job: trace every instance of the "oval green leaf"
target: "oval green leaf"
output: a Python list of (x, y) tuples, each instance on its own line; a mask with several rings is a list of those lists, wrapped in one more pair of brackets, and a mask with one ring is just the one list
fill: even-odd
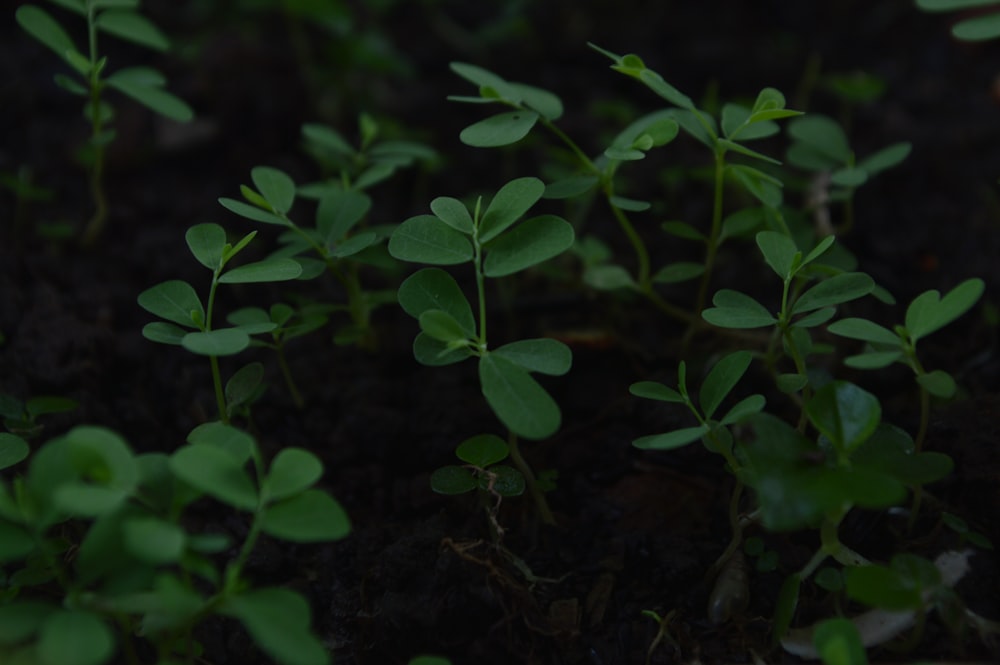
[(484, 265), (484, 274), (489, 277), (497, 277), (509, 275), (543, 262), (567, 250), (572, 246), (574, 239), (573, 227), (562, 218), (552, 215), (545, 215), (529, 219), (507, 233), (499, 237), (489, 245)]
[(530, 439), (541, 439), (553, 435), (561, 424), (561, 413), (555, 401), (526, 370), (503, 357), (488, 352), (479, 358), (479, 376), (483, 394), (491, 408), (504, 425), (520, 436)]
[(262, 530), (271, 536), (293, 542), (328, 542), (341, 539), (350, 533), (350, 521), (346, 513), (338, 502), (326, 493), (315, 489), (308, 489), (287, 499), (271, 505), (265, 510), (262, 521)]
[(523, 110), (502, 113), (492, 116), (467, 127), (461, 132), (459, 138), (464, 144), (474, 147), (497, 147), (509, 145), (515, 143), (528, 134), (539, 118), (539, 114), (532, 111)]
[(388, 244), (388, 251), (395, 258), (406, 261), (439, 265), (452, 265), (471, 261), (473, 257), (473, 247), (468, 238), (462, 233), (449, 226), (433, 215), (420, 215), (406, 220), (393, 232)]

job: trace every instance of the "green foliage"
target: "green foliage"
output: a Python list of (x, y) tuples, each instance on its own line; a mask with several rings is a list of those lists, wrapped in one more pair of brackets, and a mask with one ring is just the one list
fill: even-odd
[(474, 489), (504, 497), (518, 496), (525, 491), (525, 478), (516, 468), (498, 464), (509, 456), (509, 446), (496, 435), (482, 434), (464, 440), (456, 449), (456, 456), (466, 464), (462, 466), (447, 466), (439, 468), (432, 474), (430, 482), (432, 488), (435, 492), (452, 495), (466, 493)]
[(88, 146), (90, 153), (91, 187), (96, 209), (85, 232), (85, 242), (92, 243), (102, 234), (108, 213), (103, 182), (104, 157), (107, 146), (114, 140), (115, 132), (108, 127), (114, 116), (114, 110), (103, 97), (105, 88), (111, 88), (138, 102), (158, 114), (179, 122), (189, 121), (194, 115), (188, 104), (165, 90), (166, 78), (158, 70), (143, 66), (126, 67), (110, 73), (105, 72), (108, 61), (106, 56), (99, 56), (98, 36), (107, 34), (153, 50), (164, 51), (169, 48), (169, 41), (155, 25), (139, 12), (140, 0), (52, 0), (53, 4), (86, 18), (88, 46), (82, 53), (61, 23), (44, 9), (36, 5), (20, 6), (15, 14), (17, 22), (27, 33), (62, 59), (73, 75), (59, 74), (55, 76), (56, 84), (71, 94), (86, 98), (83, 115), (90, 121), (91, 131)]
[(535, 372), (552, 375), (566, 374), (571, 364), (571, 351), (562, 343), (547, 339), (521, 340), (490, 350), (486, 332), (485, 279), (505, 276), (533, 267), (567, 250), (574, 242), (574, 230), (565, 220), (550, 214), (521, 219), (541, 197), (545, 188), (539, 179), (527, 177), (511, 181), (498, 190), (484, 211), (479, 200), (472, 212), (460, 200), (442, 196), (431, 201), (432, 214), (417, 215), (403, 222), (392, 234), (387, 249), (396, 259), (438, 265), (473, 264), (478, 293), (478, 318), (458, 283), (444, 270), (428, 267), (413, 274), (400, 285), (397, 295), (401, 308), (418, 321), (421, 330), (414, 342), (414, 357), (427, 366), (451, 364), (477, 356), (482, 394), (501, 422), (514, 433), (529, 439), (542, 439), (556, 432), (562, 418), (557, 404), (531, 374)]
[(814, 645), (824, 665), (867, 665), (868, 659), (858, 630), (854, 623), (847, 619), (841, 618), (833, 618), (821, 622), (816, 628), (814, 635)]
[[(302, 266), (291, 258), (274, 257), (233, 267), (228, 263), (250, 244), (257, 232), (251, 232), (234, 244), (229, 243), (224, 228), (212, 222), (189, 227), (185, 237), (190, 250), (195, 259), (212, 272), (206, 306), (190, 283), (179, 280), (163, 282), (140, 293), (137, 299), (139, 306), (164, 320), (145, 324), (142, 335), (153, 342), (181, 346), (192, 353), (210, 357), (220, 419), (228, 423), (232, 409), (246, 403), (254, 390), (237, 384), (232, 387), (242, 398), (228, 405), (222, 385), (217, 361), (218, 357), (238, 354), (249, 346), (251, 335), (271, 332), (279, 326), (273, 322), (263, 324), (255, 320), (245, 320), (231, 327), (213, 328), (213, 312), (217, 289), (220, 284), (268, 283), (295, 279), (302, 274)], [(280, 178), (267, 183), (273, 192), (280, 192)]]
[[(0, 654), (5, 658), (27, 658), (28, 662), (101, 664), (110, 662), (123, 641), (133, 640), (133, 632), (152, 644), (161, 662), (193, 656), (192, 628), (214, 613), (240, 619), (254, 639), (277, 663), (292, 665), (322, 665), (329, 662), (328, 652), (310, 630), (309, 608), (301, 595), (283, 588), (250, 588), (241, 571), (261, 532), (291, 542), (326, 542), (343, 538), (350, 530), (350, 521), (336, 500), (314, 487), (324, 469), (314, 454), (297, 448), (284, 448), (266, 468), (252, 436), (220, 424), (209, 424), (192, 431), (187, 444), (168, 456), (161, 453), (135, 455), (123, 439), (108, 429), (81, 426), (42, 445), (32, 458), (25, 474), (0, 483), (0, 560), (6, 572), (0, 603)], [(221, 568), (217, 554), (232, 547), (225, 537), (188, 532), (183, 515), (201, 495), (211, 496), (232, 509), (250, 514), (251, 527), (236, 556)], [(77, 551), (74, 557), (63, 556), (70, 546)]]
[[(974, 17), (962, 19), (954, 24), (951, 29), (952, 34), (958, 39), (965, 41), (982, 41), (1000, 37), (1000, 11), (984, 12)], [(1000, 3), (996, 0), (916, 0), (917, 6), (924, 11), (933, 12), (959, 11), (964, 9), (985, 8), (993, 7), (1000, 10)]]

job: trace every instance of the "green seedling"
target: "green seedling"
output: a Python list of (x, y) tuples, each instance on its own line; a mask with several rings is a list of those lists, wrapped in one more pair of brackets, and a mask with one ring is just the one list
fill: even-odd
[[(116, 661), (138, 665), (137, 639), (155, 650), (156, 662), (194, 665), (201, 650), (191, 631), (212, 615), (238, 619), (268, 658), (283, 665), (326, 665), (331, 660), (325, 646), (310, 630), (310, 611), (305, 597), (281, 587), (253, 588), (243, 573), (248, 557), (262, 535), (294, 543), (329, 542), (346, 536), (351, 524), (338, 502), (315, 486), (324, 469), (312, 452), (287, 447), (266, 465), (252, 436), (215, 422), (192, 431), (187, 444), (170, 455), (159, 453), (136, 455), (119, 435), (100, 427), (78, 427), (40, 447), (23, 476), (0, 480), (0, 626), (0, 657), (5, 662), (102, 664)], [(195, 509), (197, 499), (208, 496), (249, 517), (249, 529), (241, 543), (222, 534), (189, 532), (185, 526), (184, 513)]]
[(867, 343), (865, 352), (846, 358), (845, 365), (861, 369), (880, 369), (898, 361), (911, 368), (919, 385), (921, 397), (921, 410), (920, 427), (916, 438), (918, 449), (923, 445), (929, 421), (930, 397), (951, 398), (957, 390), (954, 378), (942, 370), (926, 371), (917, 356), (917, 344), (919, 340), (952, 322), (970, 310), (980, 299), (984, 290), (984, 281), (974, 277), (963, 282), (943, 296), (936, 290), (926, 291), (915, 298), (907, 309), (904, 322), (891, 330), (865, 319), (847, 318), (831, 324), (828, 331), (841, 336), (861, 340)]
[(954, 37), (963, 41), (982, 41), (1000, 37), (1000, 1), (996, 0), (916, 0), (917, 6), (922, 10), (928, 12), (943, 12), (985, 8), (996, 8), (991, 12), (983, 12), (973, 17), (960, 20), (952, 26), (951, 32)]
[(303, 125), (302, 130), (306, 151), (315, 159), (322, 169), (325, 180), (317, 183), (306, 184), (299, 188), (299, 193), (302, 197), (320, 199), (330, 187), (346, 190), (366, 190), (390, 177), (399, 169), (413, 166), (417, 162), (429, 163), (436, 159), (436, 151), (419, 142), (400, 140), (379, 140), (380, 127), (370, 114), (361, 113), (358, 120), (360, 139), (358, 147), (351, 145), (340, 132), (324, 124), (312, 123)]
[[(358, 189), (342, 189), (333, 185), (310, 189), (311, 193), (319, 197), (314, 226), (306, 228), (295, 223), (289, 215), (299, 192), (292, 178), (281, 170), (259, 165), (250, 171), (254, 188), (242, 184), (241, 189), (244, 201), (220, 197), (219, 203), (235, 214), (252, 221), (284, 227), (288, 231), (278, 238), (282, 246), (270, 257), (296, 261), (302, 268), (300, 279), (313, 279), (328, 271), (342, 284), (347, 294), (347, 304), (336, 308), (346, 310), (351, 316), (351, 325), (338, 332), (335, 341), (345, 344), (356, 343), (369, 347), (375, 345), (370, 321), (372, 312), (379, 306), (396, 302), (391, 290), (365, 292), (360, 281), (359, 267), (362, 262), (377, 263), (384, 254), (384, 245), (390, 231), (386, 228), (369, 228), (359, 226), (371, 209), (372, 201), (368, 195)], [(319, 258), (312, 258), (306, 253), (315, 253)]]
[(10, 395), (0, 393), (0, 416), (3, 420), (4, 427), (12, 434), (30, 440), (40, 435), (44, 426), (38, 422), (38, 418), (44, 415), (72, 411), (78, 407), (78, 402), (69, 398), (56, 396), (34, 396), (23, 402)]
[(486, 278), (502, 278), (539, 264), (562, 253), (573, 244), (574, 230), (565, 220), (553, 215), (541, 215), (519, 221), (541, 197), (545, 186), (536, 178), (526, 177), (513, 180), (499, 189), (484, 211), (480, 197), (471, 212), (458, 198), (438, 197), (431, 202), (432, 215), (424, 214), (406, 220), (394, 231), (387, 249), (396, 259), (438, 265), (473, 264), (478, 305), (478, 317), (454, 277), (440, 268), (423, 268), (406, 279), (399, 288), (398, 300), (404, 310), (418, 321), (421, 330), (413, 344), (414, 357), (423, 365), (442, 366), (477, 357), (482, 394), (495, 414), (510, 432), (509, 450), (512, 461), (524, 477), (545, 521), (553, 520), (542, 494), (518, 450), (517, 437), (540, 440), (557, 432), (562, 418), (557, 403), (531, 374), (563, 375), (571, 368), (571, 350), (560, 342), (547, 338), (520, 340), (491, 349), (487, 331)]
[(733, 153), (750, 159), (759, 165), (780, 165), (779, 161), (748, 146), (748, 142), (774, 135), (780, 130), (775, 121), (801, 115), (800, 111), (785, 108), (786, 100), (781, 92), (773, 88), (761, 89), (751, 108), (736, 104), (725, 104), (718, 119), (697, 108), (692, 100), (667, 82), (660, 74), (648, 68), (639, 56), (632, 54), (621, 56), (591, 44), (590, 46), (613, 61), (612, 69), (641, 82), (672, 106), (664, 112), (686, 133), (709, 148), (713, 156), (713, 178), (714, 186), (712, 218), (708, 235), (694, 229), (682, 231), (689, 237), (703, 236), (706, 247), (704, 266), (695, 306), (696, 313), (702, 310), (719, 246), (723, 236), (723, 194), (726, 181), (731, 180), (767, 208), (776, 209), (782, 202), (782, 181), (756, 166), (729, 162), (728, 157)]
[[(701, 314), (707, 322), (723, 328), (747, 329), (773, 327), (774, 331), (766, 355), (766, 362), (775, 375), (778, 388), (787, 394), (802, 391), (807, 400), (811, 387), (806, 359), (814, 348), (809, 329), (824, 324), (835, 315), (837, 306), (873, 292), (876, 283), (867, 274), (856, 272), (841, 272), (830, 266), (821, 265), (817, 261), (834, 245), (834, 238), (828, 235), (807, 253), (802, 252), (788, 235), (774, 231), (761, 231), (756, 236), (756, 242), (767, 264), (783, 282), (779, 310), (775, 315), (764, 305), (746, 294), (730, 289), (719, 290), (713, 297), (713, 306)], [(778, 373), (777, 368), (779, 342), (793, 362), (795, 371), (790, 373)], [(827, 277), (807, 288), (809, 281), (822, 276)]]
[(457, 495), (476, 490), (489, 521), (495, 539), (499, 540), (504, 532), (496, 519), (502, 498), (522, 495), (526, 486), (524, 475), (516, 469), (499, 463), (509, 457), (509, 446), (498, 435), (482, 434), (465, 439), (456, 449), (455, 454), (465, 464), (444, 466), (434, 471), (431, 476), (430, 483), (433, 490), (442, 494)]
[[(278, 327), (276, 323), (264, 324), (255, 322), (223, 328), (213, 328), (216, 297), (219, 284), (269, 283), (296, 279), (302, 274), (302, 265), (289, 258), (271, 258), (235, 267), (228, 265), (255, 237), (256, 231), (248, 233), (234, 245), (229, 243), (224, 229), (217, 224), (207, 223), (189, 227), (185, 237), (193, 257), (213, 272), (205, 305), (189, 282), (178, 280), (163, 282), (140, 293), (137, 300), (141, 307), (164, 320), (150, 323), (143, 327), (143, 336), (154, 342), (180, 346), (195, 354), (209, 357), (219, 416), (224, 423), (229, 423), (231, 410), (222, 381), (218, 358), (237, 354), (250, 346), (250, 335), (267, 333)], [(240, 382), (232, 389), (242, 396), (253, 393)], [(247, 397), (238, 402), (245, 404)]]
[(114, 139), (115, 131), (109, 126), (114, 117), (113, 107), (104, 99), (105, 88), (116, 90), (159, 114), (183, 123), (193, 118), (193, 111), (185, 102), (165, 90), (166, 79), (160, 71), (144, 66), (126, 67), (107, 74), (108, 57), (100, 55), (98, 36), (108, 34), (147, 48), (165, 52), (169, 47), (169, 41), (157, 27), (139, 12), (140, 0), (52, 0), (53, 4), (86, 18), (88, 44), (85, 55), (79, 51), (64, 27), (45, 10), (36, 5), (26, 5), (17, 9), (16, 18), (21, 27), (42, 44), (57, 54), (72, 70), (73, 76), (56, 74), (55, 83), (72, 94), (86, 98), (84, 114), (91, 127), (86, 160), (90, 170), (90, 184), (95, 210), (84, 232), (84, 244), (93, 244), (102, 233), (108, 216), (108, 206), (103, 179), (106, 148)]
[[(791, 165), (814, 174), (807, 193), (807, 208), (813, 213), (815, 229), (823, 235), (844, 234), (853, 227), (853, 192), (877, 174), (901, 163), (910, 153), (912, 146), (909, 142), (894, 143), (861, 160), (857, 160), (844, 131), (836, 121), (823, 115), (811, 114), (790, 120), (786, 131), (793, 141), (786, 154), (786, 159)], [(844, 222), (835, 226), (830, 218), (829, 205), (833, 202), (844, 202)]]
[(298, 409), (304, 408), (305, 401), (292, 375), (285, 352), (286, 345), (291, 340), (308, 334), (325, 326), (329, 320), (329, 313), (336, 310), (335, 306), (323, 305), (306, 305), (297, 309), (284, 303), (278, 303), (271, 306), (268, 311), (258, 307), (247, 307), (233, 312), (226, 317), (230, 324), (247, 329), (259, 329), (270, 335), (270, 342), (251, 337), (250, 345), (266, 347), (275, 351), (281, 373)]
[(775, 614), (775, 636), (783, 636), (793, 618), (801, 584), (830, 556), (844, 566), (868, 565), (865, 558), (839, 541), (838, 527), (851, 508), (883, 509), (900, 504), (907, 493), (944, 477), (952, 471), (952, 460), (944, 454), (918, 451), (911, 437), (902, 430), (881, 421), (881, 405), (875, 396), (848, 382), (834, 381), (819, 388), (804, 405), (804, 412), (817, 436), (813, 440), (771, 414), (757, 413), (746, 420), (755, 435), (749, 443), (739, 445), (737, 452), (742, 465), (737, 475), (742, 482), (754, 489), (758, 507), (755, 513), (764, 527), (775, 532), (814, 528), (819, 530), (821, 545), (806, 565), (786, 579)]

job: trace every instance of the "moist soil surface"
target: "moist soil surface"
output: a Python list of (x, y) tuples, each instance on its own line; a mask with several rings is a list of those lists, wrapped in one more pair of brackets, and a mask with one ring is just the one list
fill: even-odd
[[(74, 153), (87, 133), (75, 99), (51, 83), (58, 60), (16, 28), (11, 6), (3, 19), (1, 171), (28, 167), (53, 198), (16, 206), (10, 191), (0, 192), (0, 392), (16, 396), (62, 395), (79, 401), (77, 410), (45, 419), (45, 437), (84, 422), (113, 428), (139, 452), (175, 450), (192, 428), (215, 417), (208, 363), (202, 358), (145, 340), (139, 331), (152, 318), (135, 303), (138, 292), (169, 278), (207, 287), (208, 277), (187, 251), (183, 231), (197, 222), (215, 221), (240, 234), (251, 227), (219, 206), (260, 163), (285, 169), (300, 183), (317, 177), (316, 166), (299, 147), (301, 123), (323, 121), (354, 138), (357, 112), (368, 111), (398, 136), (424, 140), (442, 155), (435, 168), (406, 170), (372, 190), (375, 222), (393, 223), (426, 211), (431, 198), (492, 191), (514, 176), (538, 175), (537, 158), (549, 137), (512, 151), (472, 149), (458, 142), (460, 128), (485, 116), (481, 108), (447, 102), (447, 94), (471, 94), (466, 84), (448, 71), (449, 61), (466, 61), (558, 93), (567, 107), (559, 126), (594, 153), (629, 119), (658, 107), (650, 91), (610, 70), (587, 40), (619, 53), (634, 52), (695, 100), (751, 99), (763, 85), (784, 90), (792, 107), (850, 118), (852, 147), (862, 156), (896, 141), (913, 142), (909, 159), (856, 191), (854, 228), (841, 239), (867, 272), (905, 304), (926, 288), (948, 289), (974, 275), (988, 285), (980, 307), (920, 344), (926, 367), (951, 371), (961, 384), (958, 398), (933, 410), (926, 447), (954, 457), (955, 473), (930, 488), (925, 517), (909, 535), (890, 512), (855, 511), (842, 527), (843, 540), (878, 561), (905, 550), (931, 557), (962, 544), (937, 518), (942, 509), (960, 516), (995, 543), (1000, 542), (997, 447), (1000, 430), (1000, 375), (995, 308), (1000, 250), (1000, 110), (997, 103), (1000, 43), (961, 44), (947, 34), (951, 16), (922, 14), (905, 2), (720, 2), (344, 3), (350, 30), (290, 19), (266, 2), (146, 2), (146, 10), (178, 47), (157, 56), (105, 39), (112, 63), (148, 63), (166, 72), (170, 89), (194, 106), (199, 120), (187, 127), (161, 121), (128, 101), (116, 99), (118, 138), (110, 150), (106, 183), (111, 209), (107, 232), (93, 248), (45, 235), (46, 224), (67, 223), (78, 232), (93, 207)], [(266, 365), (269, 388), (245, 425), (269, 456), (284, 446), (307, 447), (327, 466), (322, 485), (341, 501), (354, 523), (351, 536), (332, 544), (303, 546), (263, 539), (246, 569), (256, 585), (286, 585), (307, 595), (317, 631), (340, 664), (396, 664), (422, 652), (449, 656), (455, 664), (568, 664), (799, 662), (772, 644), (769, 628), (779, 586), (816, 548), (815, 534), (755, 534), (780, 554), (776, 571), (751, 573), (747, 610), (720, 626), (707, 620), (705, 573), (727, 544), (731, 475), (700, 445), (658, 454), (634, 449), (633, 438), (691, 424), (680, 410), (631, 398), (627, 387), (640, 379), (674, 381), (685, 328), (638, 300), (603, 295), (533, 272), (494, 297), (497, 342), (541, 335), (559, 336), (575, 350), (571, 373), (544, 382), (563, 409), (563, 427), (553, 438), (522, 444), (532, 468), (559, 474), (548, 496), (557, 525), (542, 525), (529, 498), (504, 499), (495, 517), (504, 534), (498, 548), (476, 498), (437, 496), (428, 485), (432, 470), (453, 462), (456, 443), (478, 432), (503, 432), (479, 393), (473, 362), (438, 369), (417, 365), (410, 348), (417, 324), (394, 306), (375, 312), (376, 351), (335, 345), (330, 326), (288, 345), (289, 363), (307, 403), (298, 410), (284, 387), (273, 356), (257, 349), (223, 363), (224, 374), (255, 358)], [(660, 165), (637, 169), (632, 194), (665, 202), (641, 224), (657, 262), (689, 257), (656, 228), (663, 218), (708, 223), (709, 191), (698, 178), (657, 179), (655, 168), (706, 166), (704, 147), (683, 139), (666, 148)], [(872, 649), (874, 661), (1000, 660), (996, 637), (958, 639), (933, 617), (912, 650)], [(885, 419), (914, 433), (920, 407), (908, 369), (842, 374), (880, 396)], [(198, 629), (206, 664), (267, 663), (235, 622), (214, 619)], [(713, 286), (771, 293), (776, 283), (761, 267), (752, 243), (734, 242), (723, 256)], [(957, 592), (975, 612), (1000, 620), (996, 554), (980, 550)], [(846, 108), (817, 82), (823, 74), (867, 71), (886, 82), (880, 99)], [(230, 289), (218, 304), (225, 310), (287, 298), (288, 286)], [(245, 519), (207, 502), (197, 518), (204, 529), (242, 536)], [(727, 338), (707, 331), (694, 336), (685, 357), (696, 368), (726, 348)], [(628, 249), (609, 214), (596, 207), (586, 227), (627, 258)], [(803, 594), (796, 626), (831, 615), (829, 599), (815, 586)], [(890, 326), (902, 318), (903, 307), (864, 303), (852, 311)], [(754, 369), (749, 376), (778, 412), (794, 408)], [(301, 284), (311, 298), (342, 303), (344, 295), (331, 282)], [(664, 637), (650, 652), (659, 628), (643, 609), (672, 617)], [(671, 287), (665, 297), (690, 307), (693, 289)], [(259, 247), (273, 246), (275, 232), (264, 228)], [(370, 286), (393, 286), (373, 270)]]

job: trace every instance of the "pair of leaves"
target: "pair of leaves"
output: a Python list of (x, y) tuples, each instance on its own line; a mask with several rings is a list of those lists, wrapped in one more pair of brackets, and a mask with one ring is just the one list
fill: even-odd
[(30, 641), (34, 643), (25, 647), (21, 654), (22, 658), (14, 657), (17, 662), (34, 663), (41, 665), (100, 665), (109, 661), (113, 657), (116, 639), (114, 633), (101, 617), (94, 613), (80, 609), (62, 609), (41, 601), (21, 600), (0, 607), (0, 646), (12, 647)]
[[(892, 331), (869, 320), (857, 318), (847, 318), (830, 325), (829, 331), (838, 335), (867, 342), (871, 348), (863, 353), (848, 357), (844, 362), (849, 366), (864, 369), (878, 369), (897, 361), (903, 361), (914, 353), (918, 341), (952, 322), (970, 310), (982, 296), (985, 286), (981, 279), (973, 278), (964, 281), (943, 296), (936, 290), (929, 290), (916, 297), (907, 308), (903, 325)], [(936, 396), (949, 397), (955, 392), (954, 380), (941, 370), (918, 375), (918, 380), (924, 388)]]
[(434, 471), (429, 482), (435, 492), (451, 495), (462, 494), (477, 488), (486, 491), (491, 491), (505, 497), (523, 494), (525, 487), (525, 477), (513, 467), (497, 464), (508, 456), (509, 449), (506, 443), (496, 435), (482, 434), (465, 439), (456, 449), (455, 453), (467, 466), (445, 466)]
[(460, 134), (460, 141), (474, 147), (499, 147), (515, 143), (525, 137), (542, 116), (549, 121), (557, 120), (563, 113), (562, 101), (551, 92), (529, 85), (507, 81), (492, 72), (473, 65), (455, 62), (450, 65), (453, 72), (478, 87), (479, 97), (459, 96), (449, 96), (448, 100), (472, 103), (499, 103), (517, 108), (517, 110), (497, 114), (466, 127)]
[(829, 117), (817, 114), (811, 114), (806, 117), (796, 119), (790, 122), (787, 131), (794, 141), (787, 151), (787, 160), (796, 167), (815, 172), (830, 172), (831, 183), (843, 187), (856, 187), (865, 183), (869, 178), (902, 162), (910, 153), (912, 146), (906, 142), (897, 143), (882, 149), (856, 163), (845, 133), (838, 123)]
[(498, 191), (480, 218), (475, 220), (461, 201), (450, 197), (438, 197), (431, 204), (432, 215), (420, 215), (404, 221), (392, 234), (388, 247), (391, 255), (398, 259), (435, 265), (452, 265), (472, 261), (475, 255), (475, 244), (487, 250), (482, 272), (489, 277), (505, 276), (538, 264), (563, 252), (573, 244), (574, 232), (568, 222), (554, 215), (533, 217), (510, 229), (541, 197), (544, 191), (544, 184), (535, 177), (523, 177), (509, 182)]
[(689, 395), (686, 384), (686, 365), (682, 360), (678, 371), (679, 391), (656, 382), (644, 381), (630, 385), (630, 393), (638, 397), (673, 403), (683, 403), (698, 416), (703, 424), (666, 433), (641, 437), (633, 441), (633, 445), (641, 449), (667, 450), (684, 446), (700, 439), (708, 433), (713, 426), (725, 427), (737, 423), (751, 414), (759, 412), (765, 406), (765, 398), (757, 393), (737, 402), (716, 424), (712, 419), (717, 409), (743, 376), (749, 367), (753, 355), (745, 351), (736, 351), (719, 360), (705, 378), (699, 391), (698, 405), (694, 404)]
[(350, 530), (349, 520), (340, 505), (326, 493), (312, 488), (322, 474), (322, 464), (311, 452), (296, 448), (284, 448), (274, 459), (258, 489), (245, 468), (249, 458), (255, 454), (256, 445), (249, 436), (220, 424), (215, 424), (192, 437), (190, 444), (177, 450), (170, 458), (170, 469), (179, 478), (193, 487), (236, 509), (253, 512), (262, 511), (262, 530), (272, 536), (295, 542), (314, 542), (335, 540), (344, 537)]
[(924, 11), (933, 12), (956, 11), (986, 7), (994, 7), (995, 11), (957, 21), (950, 30), (956, 38), (965, 41), (982, 41), (1000, 37), (1000, 1), (996, 0), (917, 0), (917, 6)]

